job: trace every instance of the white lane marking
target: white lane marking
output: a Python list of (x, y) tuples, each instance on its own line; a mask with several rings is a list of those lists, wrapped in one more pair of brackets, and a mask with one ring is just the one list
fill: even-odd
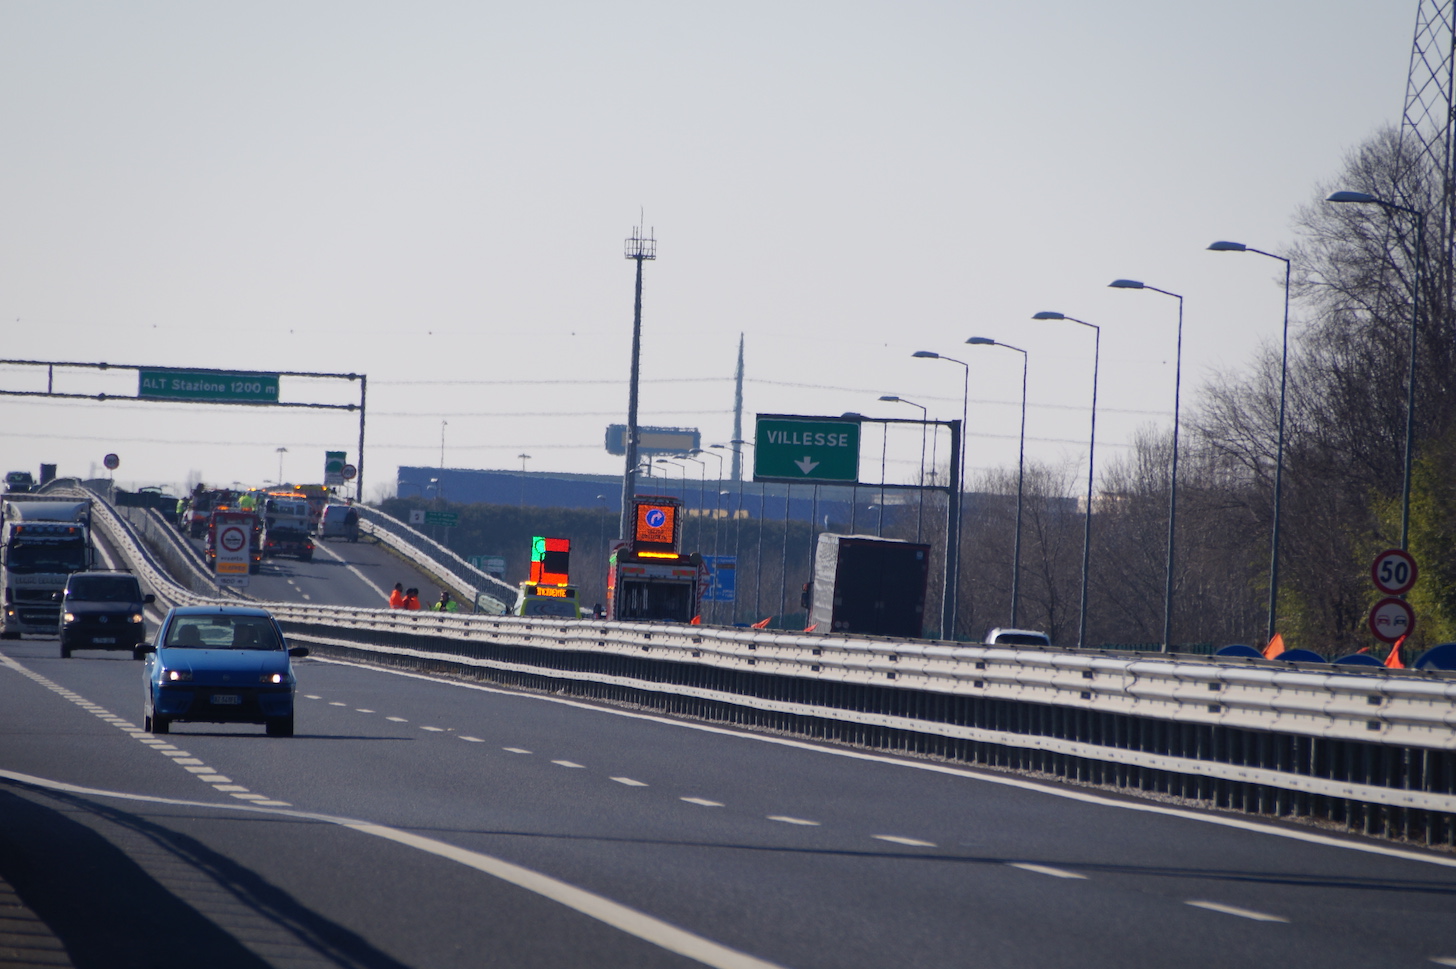
[(610, 777), (612, 781), (631, 787), (644, 787), (649, 786), (646, 782), (642, 782), (628, 777)]
[(552, 760), (551, 763), (567, 768), (584, 769), (584, 765), (566, 760)]
[(339, 707), (345, 707), (346, 705), (345, 703), (336, 701), (330, 701), (329, 705)]
[[(118, 728), (150, 749), (159, 753), (192, 775), (210, 784), (220, 792), (246, 792), (249, 788), (230, 784), (230, 779), (220, 774), (201, 759), (192, 756), (190, 752), (178, 749), (175, 745), (154, 737), (147, 731), (137, 728), (129, 722), (112, 714), (104, 708), (34, 672), (4, 654), (0, 654), (0, 662), (90, 712), (100, 720)], [(289, 802), (269, 801), (272, 805), (287, 806)], [(266, 798), (266, 795), (250, 795), (249, 798)]]
[(266, 795), (254, 793), (233, 793), (231, 797), (252, 801), (270, 800)]
[(1252, 920), (1268, 922), (1287, 923), (1289, 919), (1278, 916), (1208, 901), (1189, 900), (1185, 903), (1190, 906)]
[(454, 862), (523, 889), (668, 951), (716, 969), (780, 969), (784, 967), (727, 947), (602, 896), (516, 864), (427, 837), (365, 821), (301, 811), (245, 804), (215, 804), (87, 788), (0, 769), (0, 778), (35, 787), (81, 795), (204, 809), (219, 809), (328, 823), (408, 847)]
[(311, 600), (311, 596), (307, 593), (302, 593), (302, 598), (305, 600)]
[(889, 835), (872, 835), (874, 839), (901, 845), (919, 847), (937, 847), (936, 843), (917, 839), (899, 836)]
[(405, 723), (409, 721), (405, 718), (394, 716), (390, 716), (385, 718), (390, 722)]
[(421, 726), (420, 729), (431, 732), (445, 732), (445, 728), (441, 728), (432, 726)]
[(367, 577), (355, 566), (345, 561), (336, 553), (320, 540), (316, 543), (315, 548), (338, 561), (350, 572), (357, 577), (377, 593), (381, 600), (388, 600), (390, 594)]
[(820, 826), (820, 822), (788, 816), (776, 815), (771, 816), (766, 816), (768, 820), (796, 825), (807, 826)]
[(1177, 818), (1324, 846), (1456, 869), (1456, 859), (1412, 850), (1346, 840), (1326, 835), (1272, 826), (1264, 823), (1144, 802), (1117, 800), (1087, 791), (1054, 787), (1038, 781), (981, 772), (974, 769), (900, 759), (891, 756), (827, 747), (789, 738), (748, 733), (717, 726), (601, 706), (567, 698), (530, 694), (401, 670), (384, 669), (332, 658), (315, 658), (321, 663), (345, 666), (525, 700), (558, 704), (594, 713), (639, 720), (753, 742), (782, 746), (819, 754), (953, 776), (1048, 795), (1059, 798), (1111, 808)]
[(305, 694), (304, 697), (310, 699), (321, 699), (321, 696), (317, 695), (313, 695)]
[(1430, 961), (1436, 964), (1447, 966), (1456, 967), (1456, 957), (1433, 957)]
[(373, 709), (361, 708), (355, 708), (355, 712), (358, 712), (366, 714), (371, 714), (377, 712)]
[(723, 807), (724, 803), (696, 797), (682, 797), (679, 799), (685, 802), (707, 807)]
[(532, 753), (532, 751), (521, 748), (511, 747), (504, 747), (503, 750), (517, 754), (528, 755)]
[(483, 739), (471, 736), (462, 735), (458, 735), (461, 740), (474, 743), (481, 743), (485, 742)]
[(265, 800), (253, 802), (261, 806), (274, 807), (286, 807), (291, 806), (290, 802), (278, 800)]
[(1009, 867), (1063, 879), (1087, 880), (1087, 876), (1081, 874), (1052, 867), (1029, 863), (1008, 863)]

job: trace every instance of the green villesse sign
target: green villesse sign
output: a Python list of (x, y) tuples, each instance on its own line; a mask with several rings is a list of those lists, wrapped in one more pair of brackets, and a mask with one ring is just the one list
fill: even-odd
[(828, 417), (808, 417), (781, 415), (759, 415), (756, 423), (754, 465), (754, 480), (817, 483), (854, 483), (858, 477), (860, 441), (860, 423), (852, 419)]

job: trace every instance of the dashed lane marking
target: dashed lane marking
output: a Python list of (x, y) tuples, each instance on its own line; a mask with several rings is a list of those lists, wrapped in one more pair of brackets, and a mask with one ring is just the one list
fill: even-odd
[(469, 683), (420, 672), (372, 667), (351, 661), (319, 657), (318, 662), (425, 681), (443, 686), (506, 696), (520, 702), (532, 701), (559, 704), (598, 715), (640, 720), (675, 729), (691, 730), (733, 738), (748, 743), (762, 743), (818, 754), (955, 777), (1108, 808), (1162, 816), (1272, 836), (1347, 851), (1352, 851), (1455, 869), (1456, 857), (1357, 841), (1348, 841), (1340, 837), (1280, 827), (1264, 822), (1127, 799), (1059, 786), (1050, 782), (995, 774), (966, 767), (903, 759), (895, 756), (820, 746), (809, 740), (750, 733), (730, 727), (676, 720), (668, 716), (600, 706), (589, 701), (521, 693), (505, 688)]
[(584, 769), (584, 765), (566, 760), (552, 760), (551, 763), (562, 767), (578, 769)]
[(116, 716), (103, 707), (33, 671), (6, 655), (0, 653), (0, 663), (10, 668), (95, 716), (98, 720), (116, 727), (146, 747), (159, 753), (192, 775), (211, 785), (214, 790), (277, 807), (290, 806), (289, 802), (274, 800), (265, 795), (249, 793), (247, 787), (231, 784), (231, 779), (219, 773), (201, 759), (165, 740), (160, 739), (123, 718)]
[(445, 728), (441, 728), (433, 726), (421, 726), (420, 729), (430, 732), (446, 732)]
[(1086, 880), (1088, 876), (1048, 866), (1029, 863), (1008, 863), (1010, 867), (1026, 871), (1063, 879)]
[(372, 714), (376, 712), (376, 711), (372, 709), (362, 708), (355, 708), (355, 712), (358, 712), (366, 714)]
[(405, 718), (390, 716), (385, 718), (389, 721), (400, 723), (406, 723), (409, 721)]
[(1430, 961), (1436, 964), (1446, 966), (1456, 967), (1456, 957), (1433, 957)]
[(724, 803), (696, 797), (682, 797), (679, 799), (685, 802), (707, 807), (723, 807)]
[(336, 701), (330, 701), (328, 705), (339, 707), (344, 707), (348, 705), (344, 703)]
[(913, 838), (891, 835), (872, 835), (874, 839), (896, 844), (915, 847), (937, 847), (936, 843)]
[(789, 816), (773, 815), (767, 817), (768, 820), (795, 825), (808, 826), (820, 826), (821, 822)]
[(504, 747), (503, 750), (517, 754), (528, 755), (532, 753), (532, 751), (521, 748), (513, 747)]
[(1208, 901), (1190, 900), (1185, 903), (1189, 906), (1257, 921), (1281, 923), (1286, 923), (1290, 920), (1283, 917)]
[(485, 742), (483, 739), (471, 736), (460, 735), (459, 739), (469, 742), (476, 743), (481, 743)]
[(649, 786), (646, 782), (642, 782), (628, 777), (610, 777), (612, 781), (631, 787), (644, 787)]

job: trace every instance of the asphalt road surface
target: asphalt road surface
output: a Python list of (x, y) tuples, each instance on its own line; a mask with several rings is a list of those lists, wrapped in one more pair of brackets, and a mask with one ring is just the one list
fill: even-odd
[(52, 640), (0, 643), (0, 878), (14, 893), (13, 919), (0, 919), (0, 965), (17, 944), (39, 965), (62, 950), (77, 967), (682, 967), (1131, 967), (1374, 967), (1456, 965), (1456, 858), (970, 771), (685, 723), (608, 707), (313, 660), (299, 661), (298, 736), (267, 739), (260, 727), (181, 724), (163, 738), (141, 732), (141, 665), (123, 654), (83, 652), (62, 661)]

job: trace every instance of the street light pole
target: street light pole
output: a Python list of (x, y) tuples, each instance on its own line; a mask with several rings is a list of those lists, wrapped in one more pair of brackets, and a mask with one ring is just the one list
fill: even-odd
[(896, 395), (882, 395), (879, 400), (885, 402), (899, 402), (918, 408), (921, 412), (922, 442), (920, 462), (920, 469), (917, 490), (918, 499), (917, 506), (917, 529), (916, 542), (922, 541), (923, 521), (923, 510), (925, 479), (925, 455), (926, 433), (928, 414), (927, 408), (914, 402)]
[(1018, 482), (1015, 524), (1013, 562), (1011, 625), (1016, 628), (1019, 624), (1019, 589), (1021, 541), (1023, 512), (1025, 432), (1027, 405), (1027, 379), (1029, 356), (1026, 350), (983, 337), (972, 337), (967, 339), (966, 344), (998, 346), (1021, 353), (1023, 357), (1023, 372), (1018, 467)]
[(625, 453), (620, 516), (620, 538), (626, 542), (632, 534), (633, 498), (635, 494), (639, 431), (638, 427), (643, 261), (655, 260), (655, 233), (644, 237), (639, 224), (624, 244), (624, 256), (636, 262), (634, 312), (631, 351), (628, 412), (624, 446)]
[(1279, 553), (1282, 491), (1282, 475), (1285, 432), (1288, 342), (1291, 275), (1292, 266), (1290, 259), (1234, 242), (1217, 241), (1208, 246), (1208, 250), (1251, 252), (1281, 261), (1285, 267), (1284, 306), (1282, 337), (1280, 385), (1275, 476), (1273, 492), (1272, 527), (1270, 561), (1270, 580), (1266, 642), (1272, 641), (1276, 632), (1277, 609), (1280, 573)]
[(959, 560), (961, 534), (963, 529), (963, 510), (964, 506), (966, 450), (964, 436), (968, 415), (969, 363), (930, 351), (916, 351), (911, 355), (916, 358), (945, 360), (963, 367), (963, 406), (961, 426), (962, 441), (958, 453), (958, 467), (951, 468), (951, 476), (962, 497), (954, 524), (954, 534), (947, 544), (947, 554), (951, 563), (953, 598), (950, 609), (949, 628), (946, 633), (946, 638), (955, 640), (958, 620), (959, 578), (960, 573)]
[(287, 448), (281, 446), (275, 449), (278, 456), (279, 466), (277, 482), (280, 489), (283, 485), (283, 455), (288, 452)]
[(1056, 312), (1047, 311), (1034, 314), (1033, 320), (1063, 320), (1078, 323), (1094, 330), (1094, 367), (1091, 412), (1091, 428), (1089, 438), (1089, 462), (1086, 505), (1084, 516), (1084, 544), (1082, 560), (1081, 595), (1079, 614), (1078, 648), (1086, 646), (1086, 627), (1089, 591), (1090, 530), (1092, 515), (1094, 488), (1095, 436), (1097, 403), (1098, 377), (1100, 358), (1100, 326)]
[(1420, 308), (1421, 272), (1424, 250), (1425, 215), (1421, 211), (1359, 192), (1339, 191), (1329, 196), (1326, 201), (1376, 204), (1386, 209), (1404, 212), (1416, 218), (1417, 234), (1412, 301), (1404, 456), (1400, 549), (1408, 552), (1409, 538), (1409, 517), (1414, 437), (1414, 419), (1418, 324)]
[(1169, 518), (1165, 572), (1165, 587), (1164, 616), (1161, 651), (1167, 653), (1170, 649), (1174, 580), (1175, 530), (1177, 501), (1177, 481), (1181, 378), (1181, 355), (1184, 299), (1181, 295), (1147, 285), (1140, 281), (1125, 279), (1118, 279), (1109, 284), (1109, 288), (1132, 289), (1146, 289), (1178, 299), (1178, 321), (1175, 369), (1175, 401), (1170, 481)]

